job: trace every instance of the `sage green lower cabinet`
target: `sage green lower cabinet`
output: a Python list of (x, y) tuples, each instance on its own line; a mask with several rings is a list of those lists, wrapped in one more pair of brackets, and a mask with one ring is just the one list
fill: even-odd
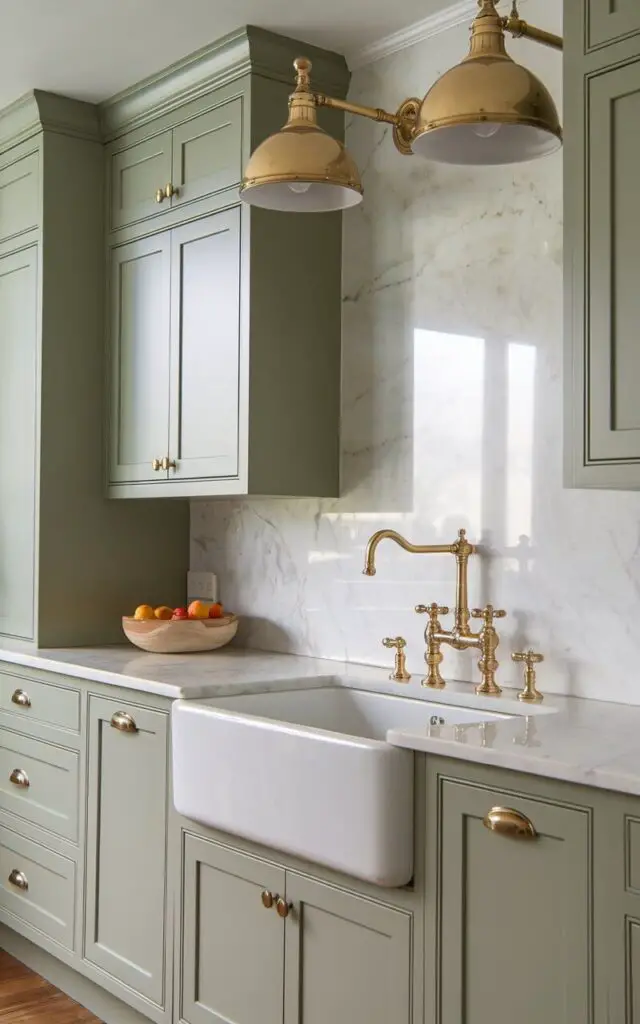
[[(521, 788), (521, 777), (459, 764), (428, 761), (430, 805), (434, 813), (427, 826), (428, 865), (426, 897), (437, 900), (434, 941), (436, 1024), (542, 1024), (587, 1024), (593, 1020), (592, 967), (591, 810), (570, 804), (561, 785), (553, 801), (544, 796), (545, 782), (531, 779)], [(533, 823), (536, 838), (518, 837), (488, 829), (483, 823), (488, 812), (497, 807), (513, 809)]]
[[(90, 694), (88, 713), (88, 749), (85, 930), (84, 958), (122, 983), (124, 1000), (130, 990), (142, 996), (151, 1009), (164, 1007), (167, 954), (167, 831), (169, 788), (168, 765), (168, 719), (165, 713)], [(117, 724), (129, 725), (134, 731), (123, 731)]]
[[(183, 877), (180, 967), (181, 978), (180, 1019), (192, 1024), (368, 1024), (410, 1024), (412, 1000), (412, 915), (352, 892), (187, 832), (183, 834)], [(280, 916), (275, 902), (279, 896), (284, 903), (285, 915)]]
[(264, 891), (279, 895), (285, 889), (285, 870), (272, 864), (186, 833), (183, 840), (183, 887), (180, 1019), (196, 1024), (282, 1024), (284, 973), (284, 925), (273, 907), (266, 909), (261, 898)]
[(284, 1024), (411, 1024), (411, 976), (412, 915), (294, 872), (286, 871), (286, 898), (291, 908), (285, 924), (285, 985)]

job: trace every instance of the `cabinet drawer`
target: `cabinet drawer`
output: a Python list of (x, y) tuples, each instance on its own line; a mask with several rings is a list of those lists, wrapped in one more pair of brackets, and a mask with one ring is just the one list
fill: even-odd
[(108, 163), (110, 215), (110, 228), (114, 230), (162, 212), (169, 203), (165, 201), (164, 206), (156, 201), (156, 191), (168, 185), (171, 175), (171, 131), (166, 131), (152, 138), (118, 151), (108, 150)]
[(172, 163), (171, 183), (178, 190), (172, 201), (172, 206), (178, 206), (220, 191), (239, 183), (242, 175), (242, 148), (241, 139), (242, 99), (236, 98), (192, 119), (173, 130)]
[(0, 671), (0, 710), (14, 715), (19, 719), (31, 722), (35, 721), (78, 733), (80, 728), (80, 695), (78, 690), (40, 681), (27, 675), (14, 674), (10, 671)]
[(69, 840), (77, 841), (78, 829), (78, 813), (79, 757), (78, 753), (15, 733), (4, 730), (0, 740), (0, 808), (29, 821)]
[(14, 924), (16, 918), (40, 931), (69, 949), (74, 949), (75, 863), (8, 829), (3, 829), (0, 838), (0, 915), (9, 925)]
[(30, 229), (36, 228), (38, 224), (38, 201), (39, 197), (38, 168), (39, 162), (37, 153), (32, 153), (1, 169), (0, 174), (0, 244)]

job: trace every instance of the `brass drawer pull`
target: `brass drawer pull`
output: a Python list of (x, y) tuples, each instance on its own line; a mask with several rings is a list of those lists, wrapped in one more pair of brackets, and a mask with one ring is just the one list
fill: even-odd
[(16, 869), (13, 869), (8, 876), (9, 883), (26, 892), (28, 889), (28, 881), (24, 873)]
[(110, 726), (122, 732), (131, 733), (135, 733), (139, 730), (134, 719), (127, 713), (123, 711), (117, 711), (112, 717), (110, 721)]
[(523, 814), (513, 809), (501, 807), (493, 807), (486, 815), (483, 820), (483, 825), (490, 830), (502, 835), (513, 838), (530, 839), (536, 838), (537, 832), (531, 821)]
[(29, 789), (30, 783), (27, 773), (22, 769), (16, 768), (11, 773), (9, 777), (9, 781), (16, 786)]
[(28, 694), (23, 689), (16, 689), (11, 696), (11, 702), (22, 707), (31, 707), (31, 700)]
[(261, 894), (261, 899), (263, 906), (267, 909), (271, 909), (274, 905), (275, 899), (273, 894), (268, 890), (263, 890)]
[(283, 897), (279, 897), (276, 901), (276, 909), (279, 916), (284, 919), (288, 917), (290, 912), (293, 908), (292, 904), (288, 902)]

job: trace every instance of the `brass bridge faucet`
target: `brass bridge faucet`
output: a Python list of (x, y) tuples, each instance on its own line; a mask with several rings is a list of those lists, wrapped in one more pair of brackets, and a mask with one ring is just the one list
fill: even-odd
[[(468, 561), (470, 556), (477, 553), (477, 548), (468, 542), (465, 529), (459, 530), (457, 539), (453, 544), (437, 545), (413, 545), (396, 531), (387, 529), (376, 532), (370, 538), (366, 549), (364, 575), (371, 576), (376, 574), (375, 558), (377, 547), (382, 540), (391, 540), (410, 553), (425, 554), (453, 554), (456, 559), (456, 602), (453, 610), (454, 620), (452, 629), (446, 630), (441, 627), (440, 616), (449, 615), (450, 609), (435, 603), (429, 606), (417, 605), (416, 613), (428, 615), (428, 621), (425, 631), (427, 673), (422, 685), (442, 689), (446, 684), (440, 673), (440, 665), (444, 659), (440, 647), (445, 644), (457, 650), (476, 649), (480, 652), (479, 666), (482, 682), (475, 688), (478, 695), (498, 695), (502, 692), (495, 679), (498, 663), (495, 656), (500, 640), (494, 624), (495, 619), (504, 618), (507, 613), (488, 604), (484, 609), (475, 608), (471, 611), (468, 604)], [(471, 618), (482, 620), (483, 624), (476, 633), (470, 627)]]

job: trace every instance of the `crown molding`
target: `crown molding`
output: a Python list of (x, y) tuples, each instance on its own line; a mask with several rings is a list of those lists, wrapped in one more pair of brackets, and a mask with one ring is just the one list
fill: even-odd
[[(457, 1), (423, 19), (362, 48), (348, 55), (349, 67), (353, 70), (380, 60), (464, 23), (470, 24), (478, 8), (477, 0), (455, 0)], [(520, 0), (521, 5), (527, 0)]]
[(23, 142), (44, 130), (100, 142), (98, 108), (91, 104), (36, 89), (23, 95), (0, 112), (0, 151), (4, 151)]

